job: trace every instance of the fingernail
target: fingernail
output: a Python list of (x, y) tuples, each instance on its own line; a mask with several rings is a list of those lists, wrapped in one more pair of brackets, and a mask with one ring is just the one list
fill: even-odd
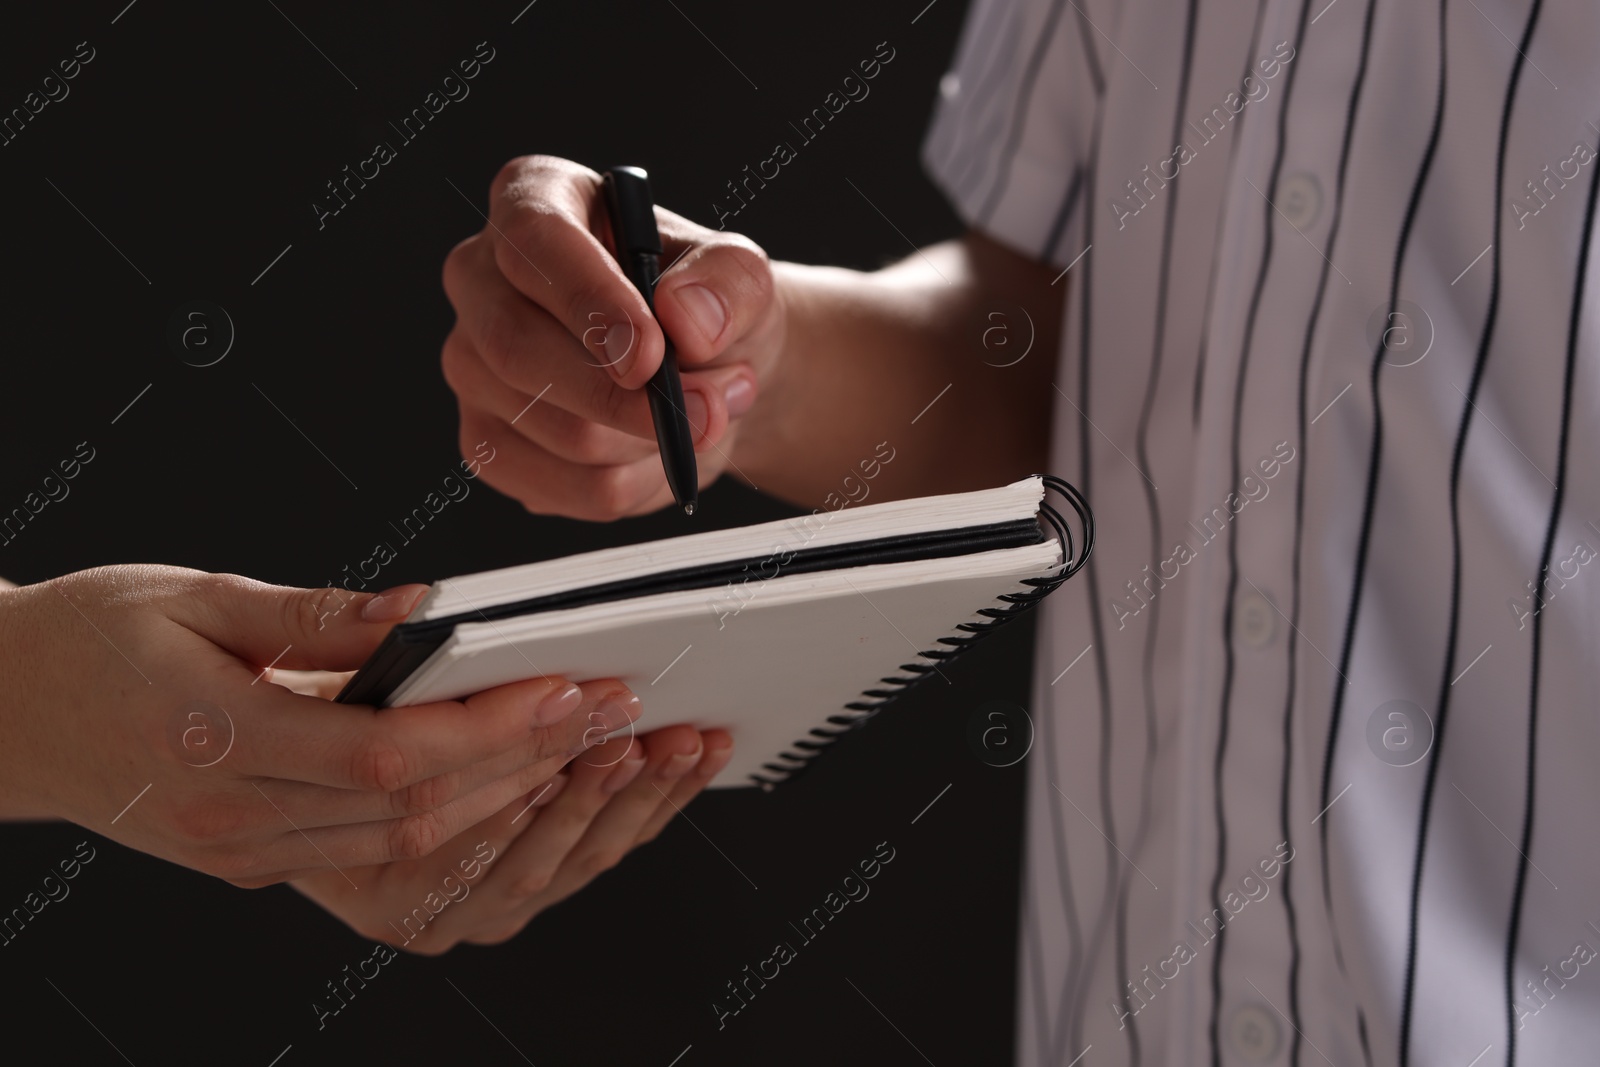
[(573, 713), (582, 702), (582, 693), (577, 685), (569, 683), (547, 694), (536, 707), (534, 714), (535, 726), (548, 727), (565, 719)]
[(742, 376), (736, 378), (728, 385), (724, 397), (729, 416), (735, 418), (744, 415), (753, 405), (756, 393), (755, 384), (748, 378)]
[(609, 794), (613, 794), (621, 791), (636, 779), (640, 771), (646, 765), (646, 760), (642, 755), (635, 759), (624, 759), (615, 770), (611, 772), (602, 785), (602, 792)]
[(697, 442), (705, 437), (707, 432), (709, 420), (708, 406), (706, 400), (698, 391), (688, 391), (684, 393), (685, 414), (693, 432), (693, 436)]
[(636, 694), (626, 693), (606, 698), (593, 714), (595, 722), (608, 732), (623, 728), (639, 718), (642, 708), (641, 701)]
[(363, 606), (361, 614), (364, 621), (381, 623), (399, 621), (406, 618), (429, 590), (427, 585), (411, 584), (392, 588), (377, 595)]
[(698, 747), (695, 752), (687, 754), (678, 754), (671, 757), (663, 764), (659, 773), (659, 777), (670, 780), (681, 778), (691, 770), (699, 763), (701, 756), (701, 751)]
[(636, 354), (635, 350), (638, 340), (636, 331), (631, 321), (614, 322), (607, 328), (600, 356), (602, 363), (619, 379), (625, 376), (632, 365)]
[(727, 311), (721, 300), (709, 289), (699, 284), (683, 285), (674, 290), (673, 294), (708, 343), (714, 343), (720, 336), (727, 322)]

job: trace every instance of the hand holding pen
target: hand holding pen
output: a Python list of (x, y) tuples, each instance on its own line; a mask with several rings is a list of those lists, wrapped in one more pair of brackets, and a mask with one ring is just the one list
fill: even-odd
[(787, 340), (785, 310), (765, 254), (746, 238), (702, 227), (661, 208), (654, 212), (660, 239), (659, 274), (649, 303), (608, 247), (612, 232), (600, 174), (575, 164), (547, 157), (524, 157), (505, 166), (490, 188), (488, 226), (453, 250), (445, 264), (444, 285), (458, 317), (442, 353), (445, 377), (460, 400), (462, 441), (492, 440), (499, 454), (479, 477), (536, 512), (599, 521), (652, 512), (674, 503), (652, 415), (649, 383), (660, 371), (671, 340), (681, 379), (683, 417), (687, 422), (697, 474), (689, 487), (703, 487), (725, 472), (750, 481), (748, 450), (776, 422), (762, 397)]
[[(653, 199), (646, 172), (638, 167), (619, 166), (607, 169), (602, 178), (608, 213), (613, 251), (625, 274), (654, 312), (654, 292), (660, 276), (661, 241), (656, 224)], [(646, 386), (655, 432), (667, 482), (677, 504), (692, 517), (697, 503), (697, 470), (693, 450), (694, 434), (686, 414), (680, 376), (673, 344), (668, 336), (662, 359)]]

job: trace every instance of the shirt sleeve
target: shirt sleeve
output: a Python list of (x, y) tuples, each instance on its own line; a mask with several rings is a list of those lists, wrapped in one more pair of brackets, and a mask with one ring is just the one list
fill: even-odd
[(1078, 193), (1091, 150), (1095, 113), (1104, 79), (1089, 18), (1113, 20), (1115, 3), (1059, 0), (973, 0), (953, 67), (941, 80), (940, 95), (922, 153), (924, 166), (966, 223), (1022, 254), (1063, 267), (1077, 252), (1071, 239), (1081, 212)]

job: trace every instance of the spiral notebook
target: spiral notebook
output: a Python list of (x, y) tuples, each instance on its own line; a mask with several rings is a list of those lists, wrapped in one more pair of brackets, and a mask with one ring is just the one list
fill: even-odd
[[(1036, 476), (994, 489), (896, 501), (598, 551), (440, 581), (391, 634), (340, 694), (340, 701), (388, 707), (452, 699), (529, 677), (621, 678), (643, 701), (642, 731), (680, 723), (729, 729), (735, 739), (734, 757), (712, 785), (771, 787), (791, 777), (840, 737), (859, 727), (974, 641), (1048, 595), (1081, 567), (1093, 546), (1093, 517), (1078, 490), (1053, 476)], [(1058, 493), (1077, 520), (1072, 524), (1046, 498), (1047, 491)]]

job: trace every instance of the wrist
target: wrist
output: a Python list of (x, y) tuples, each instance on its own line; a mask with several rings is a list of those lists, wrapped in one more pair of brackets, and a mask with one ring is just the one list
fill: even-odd
[(776, 340), (777, 351), (770, 374), (761, 386), (754, 406), (742, 417), (733, 453), (738, 467), (756, 487), (784, 484), (799, 450), (804, 451), (815, 436), (819, 399), (814, 394), (828, 385), (816, 379), (830, 377), (817, 361), (838, 330), (839, 296), (868, 281), (872, 276), (844, 269), (783, 262), (772, 262), (773, 298), (782, 327)]
[(789, 439), (794, 403), (792, 383), (799, 350), (804, 347), (796, 336), (802, 325), (805, 268), (800, 265), (774, 261), (770, 265), (773, 283), (773, 310), (782, 326), (775, 342), (777, 350), (770, 373), (760, 382), (755, 403), (740, 419), (732, 453), (733, 464), (749, 483), (759, 486), (770, 479), (774, 461), (784, 453)]

